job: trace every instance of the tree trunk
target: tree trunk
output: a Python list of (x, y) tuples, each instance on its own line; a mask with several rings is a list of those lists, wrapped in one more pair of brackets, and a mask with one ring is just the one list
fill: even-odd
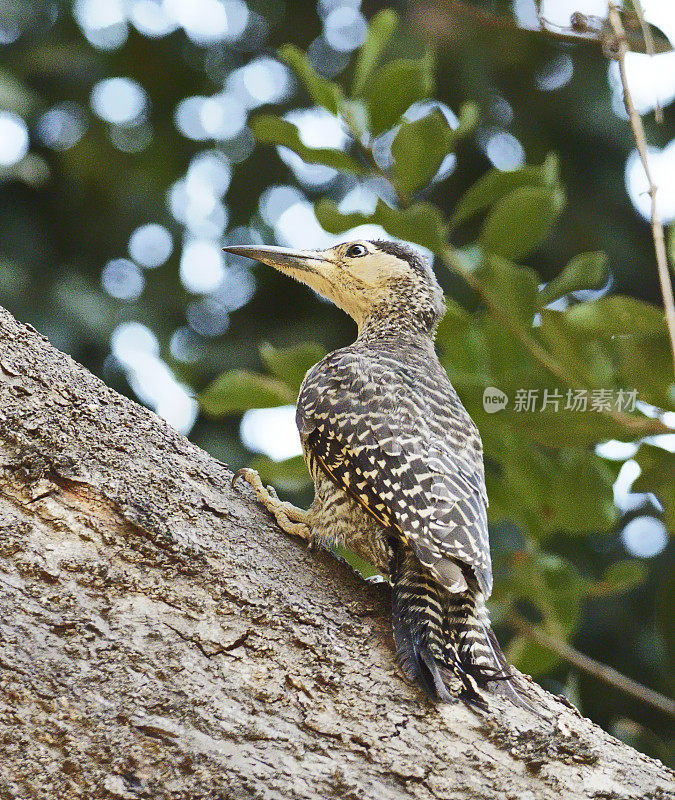
[(532, 698), (541, 708), (541, 717), (495, 696), (488, 715), (479, 715), (458, 704), (434, 708), (400, 674), (394, 663), (385, 589), (367, 584), (325, 552), (313, 552), (278, 530), (247, 491), (231, 489), (231, 472), (146, 410), (116, 394), (33, 331), (0, 310), (0, 729), (1, 733), (0, 794), (1, 798), (259, 798), (269, 800), (300, 798), (494, 798), (520, 800), (673, 797), (673, 775), (665, 767), (612, 738), (564, 703), (532, 684)]

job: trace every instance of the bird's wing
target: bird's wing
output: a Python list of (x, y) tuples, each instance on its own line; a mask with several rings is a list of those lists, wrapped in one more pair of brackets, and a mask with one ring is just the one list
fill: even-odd
[(385, 359), (368, 359), (347, 349), (331, 354), (308, 374), (298, 401), (297, 421), (304, 446), (336, 484), (349, 493), (370, 515), (411, 543), (419, 560), (443, 581), (445, 559), (471, 566), (485, 597), (490, 595), (492, 580), (486, 509), (487, 505), (480, 440), (474, 425), (444, 375), (406, 372)]

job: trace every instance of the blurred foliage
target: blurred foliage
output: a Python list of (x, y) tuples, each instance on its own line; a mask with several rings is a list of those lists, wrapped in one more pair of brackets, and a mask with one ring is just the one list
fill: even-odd
[[(674, 586), (668, 579), (671, 547), (648, 559), (631, 558), (621, 534), (634, 517), (659, 517), (675, 532), (675, 460), (663, 444), (663, 412), (674, 410), (675, 388), (648, 227), (629, 207), (623, 183), (624, 162), (633, 145), (627, 124), (613, 115), (600, 48), (582, 42), (576, 49), (516, 27), (476, 28), (473, 17), (449, 16), (447, 4), (438, 4), (433, 32), (416, 2), (408, 5), (402, 25), (394, 11), (364, 2), (369, 34), (350, 62), (321, 38), (331, 4), (295, 3), (291, 6), (251, 0), (247, 28), (241, 38), (201, 41), (186, 25), (150, 37), (127, 23), (118, 43), (104, 47), (73, 18), (71, 4), (16, 4), (16, 38), (3, 20), (0, 107), (27, 120), (31, 149), (0, 175), (0, 301), (116, 387), (165, 415), (217, 457), (237, 466), (249, 463), (296, 502), (310, 501), (309, 480), (300, 455), (281, 462), (246, 450), (238, 434), (239, 413), (293, 403), (307, 367), (353, 338), (353, 325), (302, 287), (270, 271), (233, 259), (223, 263), (223, 281), (214, 287), (191, 283), (187, 254), (194, 241), (272, 242), (280, 231), (264, 205), (265, 192), (278, 185), (312, 207), (324, 230), (338, 235), (362, 224), (377, 224), (390, 235), (419, 244), (432, 253), (449, 309), (437, 332), (439, 356), (484, 439), (496, 581), (492, 612), (516, 664), (556, 691), (568, 690), (584, 711), (616, 734), (667, 760), (668, 719), (579, 674), (508, 625), (512, 608), (558, 638), (663, 692), (670, 691)], [(190, 132), (178, 119), (182, 101), (235, 93), (240, 69), (275, 51), (296, 77), (287, 90), (245, 105), (246, 123), (234, 136)], [(228, 167), (222, 218), (193, 219), (178, 202), (204, 156), (216, 153)], [(116, 75), (130, 78), (144, 88), (148, 104), (140, 119), (119, 125), (89, 112), (92, 88)], [(141, 270), (129, 260), (131, 233), (146, 223), (159, 223), (171, 233), (175, 251), (163, 264)], [(309, 141), (289, 110), (318, 106), (344, 127), (344, 144)], [(529, 163), (504, 170), (490, 164), (488, 142), (506, 132), (522, 144)], [(44, 115), (65, 104), (79, 128), (71, 143), (49, 143)], [(116, 258), (142, 280), (140, 293), (116, 298), (103, 278)], [(632, 505), (616, 504), (613, 487), (624, 462), (632, 458), (641, 470), (631, 490), (646, 493)], [(563, 55), (573, 63), (574, 77), (555, 91), (538, 90), (533, 76), (544, 74)], [(325, 181), (306, 183), (286, 155), (329, 169)], [(508, 396), (507, 408), (488, 414), (483, 398), (491, 386)], [(145, 344), (131, 355), (119, 343), (130, 322), (146, 326), (132, 331)], [(663, 146), (675, 133), (672, 105), (662, 126), (649, 132)], [(633, 444), (624, 456), (605, 457), (597, 445), (610, 439)], [(186, 385), (199, 391), (202, 411), (193, 427)], [(372, 194), (371, 207), (346, 202), (358, 188)], [(492, 3), (490, 9), (510, 20), (510, 3)], [(173, 390), (181, 392), (182, 417), (168, 401)], [(536, 410), (526, 410), (528, 391), (537, 399)], [(574, 405), (584, 395), (586, 411)]]

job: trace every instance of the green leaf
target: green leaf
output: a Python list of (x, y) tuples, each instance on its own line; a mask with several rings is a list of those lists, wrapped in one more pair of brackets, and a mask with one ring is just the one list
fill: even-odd
[(514, 582), (523, 597), (534, 603), (544, 617), (543, 627), (549, 634), (562, 638), (570, 634), (575, 628), (579, 618), (582, 600), (586, 593), (586, 587), (575, 565), (566, 558), (545, 552), (519, 553), (514, 557), (513, 572)]
[(315, 212), (319, 222), (325, 230), (331, 233), (340, 233), (355, 227), (369, 223), (379, 224), (393, 237), (416, 243), (436, 253), (442, 252), (446, 245), (447, 227), (441, 213), (437, 207), (426, 203), (416, 203), (405, 209), (394, 209), (378, 199), (375, 211), (369, 215), (361, 213), (341, 214), (334, 202), (327, 200), (319, 200), (315, 206)]
[[(490, 313), (479, 317), (485, 340), (486, 354), (489, 360), (493, 384), (505, 391), (514, 391), (518, 388), (531, 386), (534, 381), (534, 376), (540, 374), (540, 368), (531, 353), (524, 346), (518, 332), (529, 335), (530, 325), (528, 308), (526, 304), (519, 306), (525, 319), (521, 322), (517, 317), (512, 320), (513, 325), (506, 325), (504, 320)], [(521, 297), (514, 300), (518, 304), (525, 298)], [(521, 278), (527, 281), (527, 274)], [(489, 292), (490, 288), (486, 286), (485, 291)], [(527, 283), (524, 289), (527, 293)]]
[(348, 127), (354, 138), (361, 140), (365, 137), (369, 129), (369, 116), (367, 106), (360, 100), (352, 100), (348, 99), (340, 102), (339, 109), (339, 115)]
[(444, 159), (455, 147), (458, 141), (472, 130), (478, 117), (477, 108), (471, 104), (464, 104), (460, 111), (459, 125), (454, 129), (450, 128), (444, 115), (437, 108), (427, 115), (413, 122), (403, 121), (391, 147), (394, 163), (391, 169), (391, 174), (399, 194), (407, 199), (418, 189), (428, 184), (436, 174)]
[[(591, 530), (607, 532), (616, 522), (618, 513), (613, 501), (613, 485), (615, 477), (608, 465), (603, 462), (601, 458), (588, 451), (582, 450), (564, 450), (561, 454), (560, 463), (553, 480), (550, 502), (556, 526), (574, 534), (583, 534)], [(573, 495), (569, 492), (572, 485), (574, 489)]]
[(361, 93), (368, 107), (372, 134), (378, 135), (392, 127), (412, 104), (429, 96), (433, 90), (433, 66), (431, 56), (420, 59), (396, 59), (377, 69), (365, 85)]
[(258, 456), (252, 460), (250, 467), (258, 472), (264, 484), (272, 484), (280, 490), (287, 492), (298, 492), (311, 486), (311, 478), (307, 470), (303, 456), (299, 455), (282, 461), (275, 461), (265, 456)]
[(337, 116), (340, 103), (343, 98), (343, 94), (339, 85), (320, 76), (314, 69), (303, 52), (295, 46), (288, 44), (279, 49), (280, 58), (291, 68), (302, 82), (311, 98), (316, 104), (324, 107)]
[(452, 229), (478, 213), (484, 210), (508, 193), (523, 186), (556, 186), (559, 182), (558, 162), (556, 155), (551, 152), (541, 166), (529, 166), (510, 171), (505, 171), (493, 169), (486, 173), (464, 193), (458, 202), (450, 222)]
[(641, 473), (632, 485), (632, 490), (636, 492), (654, 492), (664, 509), (664, 522), (670, 534), (675, 536), (675, 454), (650, 444), (642, 443), (637, 453), (634, 457), (641, 469)]
[(373, 564), (348, 548), (340, 546), (332, 548), (335, 555), (339, 560), (343, 559), (355, 570), (360, 573), (361, 576), (366, 579), (376, 575), (381, 575), (382, 571), (373, 566)]
[(371, 215), (358, 212), (343, 214), (332, 200), (320, 199), (315, 205), (315, 213), (320, 224), (327, 232), (337, 234), (358, 226), (366, 224), (374, 221), (375, 212)]
[(441, 352), (441, 363), (448, 373), (455, 388), (460, 389), (480, 387), (481, 392), (490, 379), (490, 367), (484, 331), (476, 319), (462, 308), (452, 299), (446, 298), (447, 311), (438, 325), (436, 339), (437, 346)]
[[(528, 447), (524, 448), (510, 447), (508, 451), (499, 453), (503, 476), (513, 507), (520, 505), (532, 512), (532, 516), (535, 521), (535, 526), (527, 525), (531, 533), (539, 537), (546, 533), (550, 533), (550, 508), (548, 504), (551, 483), (556, 467), (556, 459), (541, 448)], [(524, 562), (531, 571), (534, 567), (528, 562)]]
[(567, 310), (563, 315), (568, 329), (575, 338), (593, 342), (611, 356), (613, 369), (616, 375), (615, 382), (626, 390), (637, 390), (639, 399), (665, 409), (672, 408), (675, 397), (668, 392), (675, 380), (667, 330), (662, 309), (634, 298), (617, 295), (611, 295), (598, 300), (580, 303)]
[(577, 290), (600, 288), (606, 282), (608, 275), (608, 257), (603, 251), (594, 251), (580, 254), (573, 258), (558, 276), (548, 283), (540, 293), (539, 297), (542, 306), (547, 305), (555, 299)]
[(635, 11), (635, 0), (626, 0), (622, 14), (628, 48), (632, 52), (644, 54), (650, 53), (659, 54), (674, 51), (670, 40), (660, 28), (646, 21), (645, 25), (649, 32), (651, 51), (648, 47), (645, 37), (642, 31), (642, 25), (640, 21), (641, 13), (639, 16)]
[(486, 251), (509, 258), (519, 258), (529, 253), (544, 241), (564, 205), (565, 199), (564, 193), (561, 189), (547, 186), (522, 186), (506, 194), (495, 204), (485, 220), (479, 242)]
[(528, 268), (519, 266), (495, 255), (486, 255), (484, 265), (479, 272), (484, 289), (490, 293), (493, 303), (505, 311), (511, 317), (520, 322), (523, 327), (529, 330), (532, 326), (533, 318), (538, 309), (538, 278), (535, 272)]
[(598, 300), (581, 303), (569, 309), (565, 314), (567, 320), (573, 327), (587, 335), (592, 335), (610, 340), (617, 336), (646, 337), (667, 335), (663, 311), (658, 307), (632, 297), (613, 295)]
[(560, 660), (559, 656), (551, 650), (529, 639), (523, 634), (518, 634), (511, 641), (506, 651), (506, 655), (509, 662), (514, 664), (518, 670), (530, 675), (542, 675), (554, 667)]
[(398, 14), (392, 9), (384, 9), (373, 16), (370, 22), (366, 40), (359, 50), (358, 56), (355, 65), (352, 86), (352, 95), (359, 95), (378, 63), (382, 53), (391, 39), (399, 21)]
[(285, 383), (259, 374), (244, 370), (233, 370), (222, 374), (205, 389), (200, 396), (200, 405), (205, 413), (215, 416), (221, 416), (242, 412), (252, 408), (266, 408), (294, 403), (296, 393)]
[(605, 571), (600, 581), (591, 587), (591, 595), (598, 597), (605, 596), (628, 591), (645, 582), (648, 572), (646, 565), (638, 559), (625, 559), (611, 564)]
[(377, 223), (393, 236), (408, 241), (416, 243), (435, 253), (441, 253), (446, 246), (447, 238), (447, 226), (440, 211), (436, 206), (426, 203), (416, 203), (404, 209), (393, 209), (381, 201), (378, 201), (375, 218)]
[(312, 148), (307, 146), (302, 142), (298, 128), (293, 124), (273, 115), (263, 114), (255, 117), (251, 123), (251, 129), (257, 141), (262, 144), (268, 144), (284, 146), (294, 151), (307, 163), (315, 163), (329, 166), (335, 169), (350, 172), (359, 175), (365, 174), (365, 169), (349, 155), (341, 151), (329, 148)]
[[(514, 413), (508, 410), (499, 412), (499, 421), (514, 427), (522, 437), (549, 447), (575, 447), (592, 446), (602, 441), (613, 439), (625, 441), (654, 433), (654, 421), (648, 418), (632, 417), (634, 425), (629, 428), (616, 420), (596, 412), (562, 411), (562, 404), (558, 413), (552, 410), (533, 413)], [(539, 394), (539, 404), (541, 405), (543, 395)]]
[(318, 343), (309, 342), (286, 348), (276, 348), (267, 342), (260, 345), (260, 355), (265, 365), (273, 376), (287, 384), (297, 393), (308, 370), (326, 355), (326, 350)]
[(669, 339), (665, 335), (644, 337), (625, 334), (609, 340), (596, 340), (613, 353), (617, 375), (617, 382), (626, 389), (638, 390), (638, 398), (665, 410), (675, 410), (675, 382), (673, 370), (673, 359)]
[(610, 386), (614, 379), (614, 367), (611, 356), (599, 341), (581, 334), (569, 324), (564, 313), (543, 309), (541, 313), (541, 324), (533, 333), (546, 344), (548, 350), (567, 375), (573, 376), (576, 383), (580, 382), (592, 389)]

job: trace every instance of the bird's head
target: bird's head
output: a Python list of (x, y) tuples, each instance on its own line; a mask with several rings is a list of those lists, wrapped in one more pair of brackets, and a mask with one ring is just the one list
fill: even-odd
[(225, 246), (225, 251), (260, 261), (304, 283), (345, 311), (356, 321), (360, 331), (378, 326), (384, 329), (388, 323), (395, 322), (399, 329), (409, 329), (432, 336), (436, 325), (445, 310), (442, 291), (430, 266), (425, 259), (410, 248), (394, 242), (360, 240), (337, 245), (325, 250), (297, 250), (271, 246)]

